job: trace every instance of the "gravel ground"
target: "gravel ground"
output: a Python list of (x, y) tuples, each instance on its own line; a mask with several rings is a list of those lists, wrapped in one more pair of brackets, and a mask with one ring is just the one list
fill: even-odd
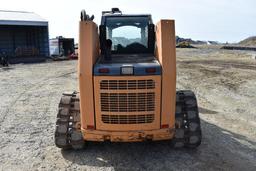
[(201, 146), (197, 150), (179, 149), (172, 149), (168, 141), (162, 142), (138, 143), (88, 143), (87, 148), (80, 151), (64, 151), (55, 147), (53, 137), (58, 103), (62, 92), (77, 90), (76, 61), (66, 61), (24, 65), (13, 65), (8, 68), (0, 68), (0, 76), (1, 80), (0, 89), (0, 170), (207, 170), (256, 170), (256, 115), (255, 111), (256, 97), (256, 63), (248, 52), (219, 50), (215, 48), (211, 49), (177, 49), (178, 70), (177, 89), (192, 89), (196, 93), (200, 109), (200, 115), (202, 124), (203, 138)]

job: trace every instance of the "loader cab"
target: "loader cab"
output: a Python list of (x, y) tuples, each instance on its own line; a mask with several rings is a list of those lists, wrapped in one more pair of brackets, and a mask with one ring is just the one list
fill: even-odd
[[(124, 65), (128, 65), (135, 71), (130, 75), (148, 75), (145, 71), (146, 64), (151, 69), (157, 72), (151, 73), (154, 75), (160, 75), (161, 70), (160, 65), (154, 55), (155, 45), (155, 26), (152, 21), (152, 18), (150, 14), (123, 14), (118, 8), (114, 8), (110, 11), (103, 11), (102, 13), (101, 24), (99, 29), (101, 56), (97, 62), (94, 68), (94, 75), (122, 75), (120, 71)], [(98, 71), (102, 68), (108, 68), (107, 70), (111, 72), (101, 73)]]
[(119, 12), (121, 11), (116, 11), (109, 13), (103, 12), (100, 28), (100, 39), (101, 47), (105, 47), (105, 42), (110, 39), (112, 43), (111, 50), (112, 54), (137, 54), (154, 53), (155, 37), (154, 25), (152, 21), (151, 15), (126, 15)]

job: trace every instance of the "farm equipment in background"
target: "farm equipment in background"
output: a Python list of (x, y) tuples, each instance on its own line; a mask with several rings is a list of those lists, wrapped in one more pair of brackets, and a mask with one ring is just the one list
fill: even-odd
[(50, 55), (53, 59), (54, 60), (62, 60), (77, 59), (77, 55), (75, 54), (75, 50), (74, 39), (72, 38), (65, 38), (61, 36), (57, 37), (53, 39), (50, 39)]
[(181, 42), (176, 45), (177, 48), (197, 48), (193, 46), (188, 42), (183, 41), (185, 42)]
[(9, 64), (8, 55), (4, 52), (3, 51), (0, 55), (0, 64), (5, 67), (9, 66)]
[(78, 44), (75, 44), (74, 48), (74, 52), (70, 55), (70, 59), (78, 59)]

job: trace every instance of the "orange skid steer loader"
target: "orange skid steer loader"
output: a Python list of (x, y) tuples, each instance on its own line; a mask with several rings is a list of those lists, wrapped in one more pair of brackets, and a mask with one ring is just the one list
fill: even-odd
[(55, 143), (57, 147), (66, 149), (68, 148), (79, 149), (83, 148), (87, 141), (135, 142), (150, 140), (154, 141), (165, 140), (169, 140), (176, 147), (185, 147), (194, 148), (200, 145), (201, 141), (201, 130), (196, 97), (193, 92), (188, 90), (180, 91), (176, 91), (176, 60), (175, 37), (175, 25), (174, 20), (161, 20), (155, 25), (154, 25), (150, 14), (123, 14), (118, 8), (114, 8), (110, 11), (106, 11), (102, 12), (101, 23), (99, 27), (93, 22), (93, 16), (89, 17), (83, 10), (81, 16), (79, 35), (79, 58), (78, 65), (79, 93), (75, 92), (71, 93), (64, 93), (59, 104), (59, 110), (57, 117), (55, 136)]

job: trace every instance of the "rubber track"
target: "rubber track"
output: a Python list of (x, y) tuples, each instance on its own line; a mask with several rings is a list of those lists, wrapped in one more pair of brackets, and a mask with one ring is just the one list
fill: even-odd
[(173, 141), (174, 143), (174, 147), (183, 147), (194, 148), (198, 147), (201, 143), (202, 135), (199, 115), (196, 97), (195, 96), (193, 92), (188, 90), (184, 90), (182, 91), (177, 91), (176, 94), (176, 111), (175, 115), (176, 119), (176, 130), (175, 137)]
[(64, 93), (60, 101), (59, 106), (59, 110), (57, 116), (56, 126), (55, 135), (55, 142), (56, 146), (63, 149), (67, 149), (71, 148), (78, 149), (83, 147), (84, 143), (83, 137), (79, 127), (80, 123), (80, 118), (79, 99), (79, 95), (75, 92), (73, 93)]

